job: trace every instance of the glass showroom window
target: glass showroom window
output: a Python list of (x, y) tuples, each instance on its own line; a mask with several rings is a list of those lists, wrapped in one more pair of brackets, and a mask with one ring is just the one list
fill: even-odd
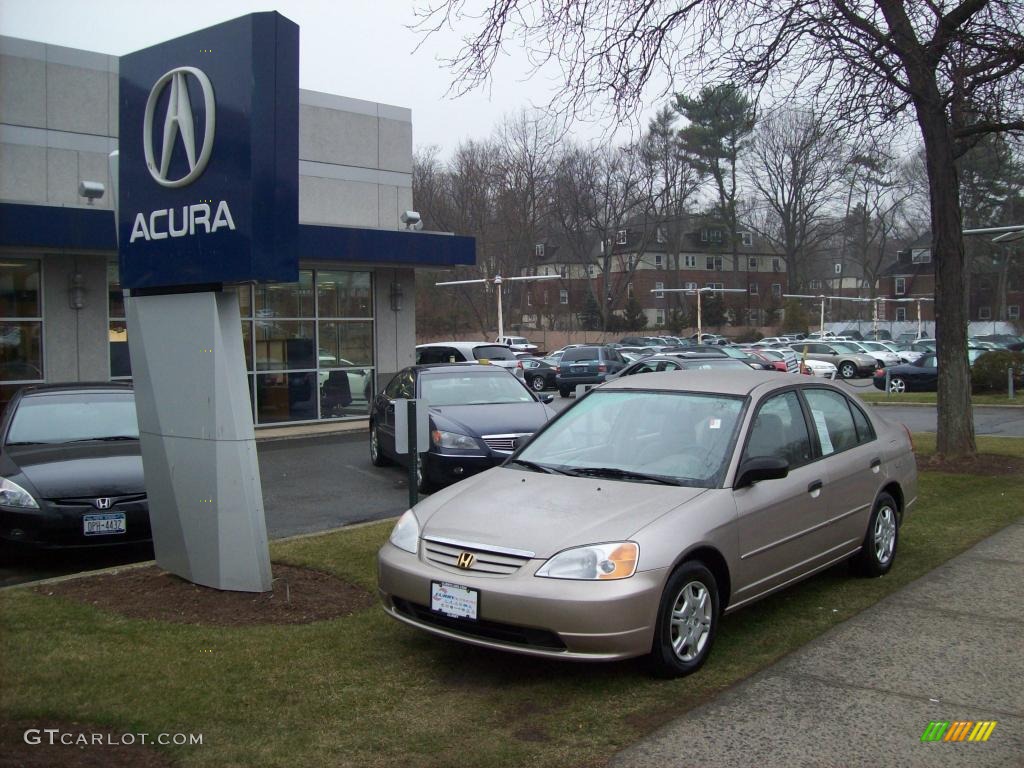
[(119, 277), (119, 271), (117, 263), (108, 263), (107, 268), (108, 298), (108, 338), (110, 378), (114, 380), (130, 380), (131, 373), (126, 321), (124, 299)]
[(5, 259), (0, 260), (0, 411), (23, 384), (42, 381), (44, 377), (42, 344), (43, 332), (41, 278), (40, 262), (36, 260)]
[(301, 270), (298, 283), (257, 285), (251, 303), (240, 297), (246, 358), (253, 380), (256, 423), (263, 424), (367, 416), (374, 389), (372, 278), (370, 273), (344, 270)]

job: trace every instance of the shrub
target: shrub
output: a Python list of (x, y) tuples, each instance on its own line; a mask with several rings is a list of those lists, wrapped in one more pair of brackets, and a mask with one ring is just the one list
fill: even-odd
[(976, 360), (971, 371), (972, 385), (975, 392), (1007, 392), (1008, 378), (1007, 369), (1012, 367), (1014, 371), (1014, 385), (1016, 390), (1024, 389), (1024, 353), (1007, 350), (997, 350), (985, 353)]

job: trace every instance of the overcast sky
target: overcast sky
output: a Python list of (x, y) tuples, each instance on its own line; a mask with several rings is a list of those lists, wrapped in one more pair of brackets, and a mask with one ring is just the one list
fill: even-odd
[[(300, 26), (300, 85), (304, 88), (389, 104), (412, 109), (415, 148), (436, 143), (447, 155), (458, 142), (467, 138), (486, 138), (505, 115), (548, 103), (553, 82), (537, 76), (527, 80), (529, 69), (525, 56), (513, 49), (499, 65), (491, 92), (477, 92), (455, 99), (445, 96), (451, 77), (438, 60), (456, 52), (458, 35), (435, 36), (414, 52), (422, 37), (411, 30), (413, 0), (281, 0), (273, 5), (241, 0), (0, 0), (0, 34), (117, 55), (123, 54), (255, 11), (276, 10)], [(573, 135), (583, 140), (599, 137), (608, 127), (607, 123), (578, 124)]]

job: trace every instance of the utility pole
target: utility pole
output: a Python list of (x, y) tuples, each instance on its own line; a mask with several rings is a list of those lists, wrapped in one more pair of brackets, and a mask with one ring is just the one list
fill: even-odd
[(560, 279), (560, 275), (503, 277), (499, 274), (491, 278), (486, 278), (458, 281), (435, 282), (435, 286), (444, 286), (478, 284), (492, 285), (496, 288), (497, 300), (497, 311), (498, 339), (504, 337), (502, 296), (501, 289), (502, 284), (507, 281), (531, 281)]
[(746, 289), (735, 289), (702, 287), (696, 289), (678, 288), (671, 288), (653, 289), (650, 293), (659, 293), (674, 292), (697, 296), (697, 341), (699, 345), (702, 341), (702, 295), (706, 293), (733, 293), (740, 292), (747, 293)]

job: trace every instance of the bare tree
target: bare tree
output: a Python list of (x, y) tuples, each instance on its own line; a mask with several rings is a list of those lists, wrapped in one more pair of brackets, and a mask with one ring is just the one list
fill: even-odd
[(966, 272), (956, 158), (987, 132), (1024, 131), (1024, 19), (1019, 0), (688, 0), (591, 0), (585, 3), (544, 0), (491, 0), (483, 14), (464, 12), (467, 0), (424, 0), (420, 29), (429, 30), (464, 20), (479, 26), (451, 62), (457, 82), (468, 88), (486, 81), (497, 56), (510, 37), (520, 39), (536, 61), (558, 60), (566, 77), (560, 96), (564, 111), (577, 112), (605, 96), (618, 117), (628, 116), (643, 98), (654, 77), (666, 76), (665, 93), (677, 77), (704, 84), (728, 82), (814, 94), (833, 111), (857, 122), (914, 119), (925, 145), (936, 278), (936, 304), (939, 371), (937, 452), (951, 458), (974, 455), (975, 447), (966, 346), (968, 297), (961, 290)]
[(829, 212), (836, 198), (837, 184), (843, 172), (847, 150), (837, 131), (812, 112), (792, 109), (780, 109), (763, 116), (754, 134), (750, 150), (748, 182), (757, 193), (755, 205), (765, 206), (765, 215), (751, 217), (755, 229), (782, 253), (786, 263), (790, 287), (796, 291), (804, 288), (807, 264), (831, 238), (835, 228)]

